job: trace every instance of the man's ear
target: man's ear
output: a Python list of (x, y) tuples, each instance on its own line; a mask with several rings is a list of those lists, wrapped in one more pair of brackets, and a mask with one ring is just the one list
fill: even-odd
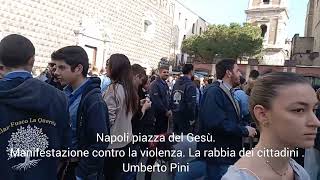
[(230, 78), (232, 74), (233, 73), (229, 70), (226, 70), (226, 74), (228, 78)]
[(31, 56), (33, 57), (30, 57), (27, 63), (27, 65), (33, 67), (35, 60), (35, 56)]
[(262, 125), (269, 124), (268, 111), (268, 110), (261, 105), (255, 105), (253, 111), (255, 117), (258, 122), (258, 123)]
[(82, 74), (83, 68), (84, 67), (80, 64), (78, 64), (75, 69), (75, 72), (80, 72), (78, 73)]

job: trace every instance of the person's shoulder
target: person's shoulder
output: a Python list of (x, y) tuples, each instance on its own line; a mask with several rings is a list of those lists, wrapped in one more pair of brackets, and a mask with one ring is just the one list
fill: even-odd
[(209, 85), (209, 86), (205, 88), (205, 90), (207, 93), (211, 93), (213, 95), (221, 96), (221, 93), (223, 93), (223, 91), (220, 87), (220, 83), (219, 82), (215, 82)]
[(41, 93), (44, 93), (50, 96), (47, 97), (62, 99), (65, 100), (66, 98), (66, 96), (64, 92), (58, 89), (47, 83), (34, 78), (32, 78), (28, 80), (25, 82), (32, 84), (33, 87), (35, 88), (39, 88), (41, 89)]
[(244, 90), (240, 89), (235, 89), (234, 94), (237, 95), (243, 96), (247, 95)]
[(297, 177), (301, 178), (297, 180), (309, 180), (310, 178), (310, 177), (306, 170), (299, 164), (293, 159), (290, 159), (290, 164), (293, 169), (295, 174), (299, 176)]
[(221, 180), (257, 180), (257, 178), (247, 172), (246, 170), (237, 168), (236, 166), (230, 166), (228, 169), (228, 170), (224, 176), (223, 176)]

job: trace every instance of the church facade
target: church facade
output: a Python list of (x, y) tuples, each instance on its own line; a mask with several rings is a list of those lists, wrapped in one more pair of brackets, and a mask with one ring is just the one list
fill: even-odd
[(263, 46), (262, 59), (260, 60), (260, 64), (265, 65), (284, 65), (285, 60), (288, 60), (290, 55), (290, 42), (287, 38), (287, 27), (289, 19), (288, 10), (288, 0), (249, 0), (249, 8), (245, 11), (247, 15), (247, 22), (260, 27), (261, 29), (261, 35), (263, 38)]

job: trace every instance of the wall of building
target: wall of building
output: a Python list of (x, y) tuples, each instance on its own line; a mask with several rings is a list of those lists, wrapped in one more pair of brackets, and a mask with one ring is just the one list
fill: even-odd
[(299, 34), (297, 34), (293, 37), (292, 42), (292, 47), (293, 47), (292, 51), (292, 55), (304, 53), (309, 53), (313, 52), (313, 46), (314, 38), (312, 37), (299, 37)]
[(314, 0), (314, 13), (313, 30), (313, 37), (315, 38), (314, 47), (314, 52), (320, 52), (320, 0)]
[(313, 28), (314, 12), (314, 0), (310, 0), (308, 3), (307, 7), (307, 11), (305, 23), (305, 31), (304, 36), (307, 37), (312, 37), (313, 33)]
[[(10, 0), (1, 0), (0, 13), (0, 31), (2, 37), (12, 33), (16, 33), (24, 35), (30, 39), (34, 43), (36, 50), (36, 66), (45, 67), (50, 58), (51, 53), (55, 50), (64, 46), (77, 44), (86, 47), (89, 57), (96, 56), (96, 66), (100, 69), (111, 54), (116, 53), (123, 53), (127, 55), (132, 63), (139, 63), (148, 68), (156, 67), (159, 60), (163, 57), (168, 57), (170, 52), (170, 35), (172, 27), (173, 17), (173, 1), (169, 0), (110, 0), (106, 1), (86, 0), (80, 0), (76, 1), (70, 0)], [(150, 28), (145, 33), (145, 19), (151, 22)]]
[(177, 63), (186, 63), (188, 56), (187, 54), (182, 54), (181, 49), (182, 43), (184, 39), (194, 35), (199, 35), (206, 31), (208, 24), (207, 22), (194, 12), (185, 6), (180, 2), (175, 0), (173, 25), (175, 28), (175, 32), (174, 30), (172, 41), (173, 41), (173, 45), (171, 49), (171, 53), (177, 58)]

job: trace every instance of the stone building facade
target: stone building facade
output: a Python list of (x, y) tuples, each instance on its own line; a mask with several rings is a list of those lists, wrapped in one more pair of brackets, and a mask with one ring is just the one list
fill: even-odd
[[(313, 8), (314, 9), (313, 11), (314, 13), (312, 27), (312, 35), (310, 36), (314, 37), (314, 41), (313, 50), (315, 52), (320, 52), (320, 0), (313, 0), (314, 2), (313, 5), (314, 5)], [(309, 1), (311, 2), (312, 0), (311, 0)], [(309, 8), (312, 9), (312, 7)]]
[(204, 31), (206, 31), (209, 24), (202, 18), (194, 12), (177, 0), (175, 2), (174, 10), (173, 23), (174, 28), (173, 32), (172, 45), (171, 51), (174, 56), (175, 54), (176, 63), (177, 65), (187, 63), (188, 59), (190, 60), (189, 55), (181, 52), (181, 48), (183, 40), (191, 36), (197, 35), (201, 35)]
[(287, 40), (287, 24), (289, 19), (288, 10), (288, 0), (249, 0), (249, 6), (246, 11), (247, 17), (247, 22), (256, 25), (260, 27), (262, 32), (261, 36), (264, 38), (263, 47), (263, 58), (260, 62), (260, 64), (271, 65), (284, 65), (285, 60), (289, 58), (290, 52), (290, 41)]
[(88, 54), (92, 67), (97, 67), (100, 71), (104, 66), (105, 62), (112, 53), (123, 53), (127, 55), (132, 63), (138, 63), (147, 68), (155, 68), (162, 57), (169, 57), (171, 49), (170, 46), (174, 12), (174, 7), (175, 1), (171, 0), (108, 0), (106, 1), (98, 0), (11, 0), (0, 0), (0, 29), (1, 37), (13, 33), (21, 34), (29, 38), (34, 44), (36, 48), (36, 67), (46, 67), (48, 61), (50, 61), (50, 56), (53, 51), (65, 46), (72, 45), (79, 45), (85, 48)]
[(299, 35), (295, 35), (293, 38), (294, 44), (293, 42), (292, 47), (291, 60), (295, 60), (297, 64), (307, 66), (320, 66), (320, 55), (319, 57), (320, 48), (320, 0), (309, 0), (306, 14), (305, 27), (305, 34), (304, 32), (305, 37), (299, 37)]
[(314, 47), (314, 37), (299, 37), (299, 34), (297, 34), (293, 37), (292, 41), (292, 45), (291, 56), (290, 60), (295, 62), (295, 63), (299, 65), (312, 66), (318, 66), (320, 65), (320, 61), (316, 59), (320, 58), (319, 57), (319, 53), (313, 51)]
[(316, 52), (320, 52), (320, 0), (309, 0), (308, 7), (307, 15), (306, 20), (305, 36), (310, 37), (314, 37), (313, 51)]

